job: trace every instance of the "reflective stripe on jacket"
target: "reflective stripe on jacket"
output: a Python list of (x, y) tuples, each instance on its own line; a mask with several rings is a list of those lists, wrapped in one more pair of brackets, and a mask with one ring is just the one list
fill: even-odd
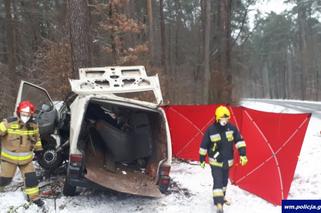
[(5, 160), (12, 163), (24, 164), (32, 161), (33, 157), (33, 150), (35, 151), (42, 150), (42, 146), (40, 138), (39, 129), (37, 124), (31, 121), (25, 125), (16, 118), (4, 119), (0, 124), (0, 136), (2, 136), (2, 142), (1, 159)]
[(229, 123), (225, 127), (216, 122), (208, 128), (205, 133), (203, 137), (202, 143), (201, 143), (199, 152), (200, 156), (200, 161), (204, 161), (207, 154), (208, 156), (210, 165), (218, 167), (223, 167), (225, 164), (227, 168), (233, 166), (233, 147), (235, 146), (238, 150), (240, 155), (245, 156), (246, 154), (246, 144), (243, 139), (238, 130), (235, 126)]
[(8, 150), (4, 147), (2, 147), (1, 151), (1, 155), (3, 158), (15, 161), (27, 161), (32, 160), (33, 156), (33, 152), (32, 151), (28, 152), (12, 152)]

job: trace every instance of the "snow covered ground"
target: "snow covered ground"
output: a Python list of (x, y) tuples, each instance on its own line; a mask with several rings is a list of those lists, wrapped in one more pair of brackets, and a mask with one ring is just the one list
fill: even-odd
[[(174, 160), (172, 167), (171, 174), (173, 182), (170, 190), (170, 194), (158, 199), (146, 198), (112, 192), (104, 192), (92, 190), (85, 190), (79, 196), (73, 197), (66, 197), (62, 196), (56, 200), (50, 199), (45, 199), (50, 212), (58, 212), (63, 213), (76, 212), (80, 213), (95, 212), (123, 213), (128, 212), (151, 213), (162, 212), (166, 213), (177, 212), (215, 212), (212, 200), (212, 180), (208, 164), (205, 169), (201, 169), (197, 163), (186, 163)], [(321, 138), (320, 134), (321, 126), (321, 119), (317, 111), (311, 118), (301, 152), (294, 178), (289, 195), (289, 199), (321, 199), (321, 172), (319, 159), (321, 151)], [(225, 213), (245, 212), (248, 213), (274, 213), (281, 212), (281, 207), (272, 205), (264, 200), (237, 187), (238, 186), (228, 185), (227, 197), (232, 201), (232, 206), (225, 206)], [(11, 206), (18, 206), (24, 203), (24, 194), (19, 190), (12, 192), (0, 193), (0, 212), (8, 212)], [(275, 103), (263, 103), (262, 101), (248, 100), (244, 100), (241, 105), (251, 108), (266, 111), (292, 113), (300, 112), (283, 106), (280, 106)], [(40, 212), (36, 206), (32, 205), (28, 209), (20, 208), (15, 212)], [(18, 175), (11, 186), (14, 186), (23, 180)]]

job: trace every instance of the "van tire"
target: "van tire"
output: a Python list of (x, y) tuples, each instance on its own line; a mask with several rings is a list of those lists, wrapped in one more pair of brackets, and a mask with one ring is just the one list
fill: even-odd
[(161, 193), (165, 194), (169, 193), (168, 192), (169, 185), (163, 185), (159, 186), (159, 189)]
[(46, 170), (53, 171), (55, 170), (62, 165), (63, 159), (63, 157), (61, 153), (59, 153), (54, 149), (46, 149), (42, 151), (41, 154), (37, 155), (37, 160), (40, 166)]
[(71, 185), (69, 182), (68, 178), (66, 178), (63, 189), (63, 194), (66, 196), (75, 196), (76, 194), (76, 186)]
[[(169, 185), (170, 187), (170, 181), (171, 181), (169, 176), (166, 176), (167, 181), (168, 179), (168, 184), (159, 184), (159, 189), (161, 193), (166, 194), (168, 193)], [(165, 178), (164, 176), (163, 178)]]

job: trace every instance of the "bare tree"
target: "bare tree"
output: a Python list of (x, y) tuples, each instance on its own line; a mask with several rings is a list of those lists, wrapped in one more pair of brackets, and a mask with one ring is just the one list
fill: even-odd
[(222, 91), (222, 93), (221, 98), (227, 102), (231, 102), (232, 94), (232, 84), (231, 63), (231, 17), (232, 13), (231, 9), (232, 3), (231, 5), (231, 0), (222, 0), (220, 7), (220, 18), (221, 23), (220, 28), (222, 34), (220, 45), (220, 50), (221, 58), (220, 56), (221, 61), (220, 62), (221, 70), (220, 70), (225, 78), (225, 85)]
[(71, 55), (73, 67), (73, 77), (78, 78), (79, 76), (78, 69), (82, 67), (87, 67), (91, 65), (91, 55), (90, 51), (91, 49), (89, 21), (90, 17), (89, 11), (87, 3), (87, 0), (69, 0), (69, 7), (70, 35), (71, 51)]
[(166, 47), (165, 27), (164, 12), (164, 0), (160, 0), (160, 24), (161, 42), (161, 63), (164, 67), (165, 72), (169, 72), (166, 70), (168, 69), (167, 64)]
[(204, 32), (205, 36), (204, 41), (204, 77), (203, 96), (203, 100), (206, 104), (209, 100), (209, 96), (210, 72), (210, 65), (209, 61), (210, 47), (210, 36), (211, 28), (210, 30), (211, 20), (211, 12), (210, 14), (211, 8), (211, 1), (207, 0), (205, 6), (205, 11), (204, 9), (205, 15), (205, 23), (204, 28), (205, 26)]
[(16, 50), (17, 44), (16, 40), (16, 36), (15, 17), (14, 19), (15, 14), (13, 12), (12, 5), (12, 1), (10, 0), (5, 0), (5, 5), (7, 28), (7, 47), (8, 55), (9, 75), (11, 80), (14, 80), (16, 75), (17, 49)]
[(152, 4), (152, 0), (146, 0), (147, 6), (148, 25), (148, 30), (149, 42), (150, 56), (151, 60), (150, 60), (152, 65), (153, 64), (154, 56), (154, 46), (153, 48), (154, 42), (154, 38), (153, 21), (153, 17)]
[(37, 19), (37, 11), (39, 11), (39, 8), (36, 0), (32, 0), (31, 7), (32, 7), (31, 10), (30, 17), (32, 24), (31, 22), (32, 36), (32, 50), (35, 51), (36, 51), (39, 46), (40, 42), (40, 21), (38, 17)]

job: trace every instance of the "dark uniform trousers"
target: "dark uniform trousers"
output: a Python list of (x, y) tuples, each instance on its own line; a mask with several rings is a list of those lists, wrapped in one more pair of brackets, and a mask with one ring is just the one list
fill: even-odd
[(229, 169), (227, 166), (226, 168), (224, 167), (211, 166), (211, 171), (213, 179), (213, 197), (214, 203), (215, 205), (220, 203), (220, 204), (224, 203), (224, 198), (226, 193), (226, 189), (228, 182), (229, 173)]
[(233, 165), (234, 157), (234, 146), (238, 149), (240, 156), (246, 156), (246, 145), (244, 141), (236, 127), (229, 123), (225, 126), (222, 126), (217, 122), (210, 126), (209, 126), (204, 135), (201, 143), (199, 152), (200, 156), (200, 162), (205, 162), (206, 155), (208, 155), (209, 164), (211, 165), (211, 169), (213, 180), (213, 197), (215, 205), (220, 204), (224, 205), (224, 199), (228, 182), (229, 168)]

